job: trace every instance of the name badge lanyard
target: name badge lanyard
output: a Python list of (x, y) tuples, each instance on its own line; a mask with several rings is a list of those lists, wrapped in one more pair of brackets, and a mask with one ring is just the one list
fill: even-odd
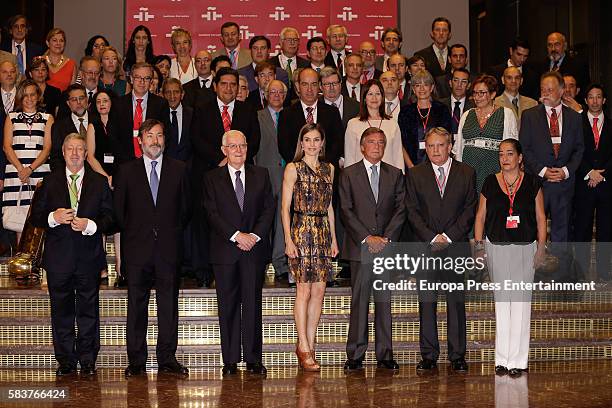
[(434, 177), (436, 181), (440, 194), (440, 196), (443, 196), (443, 194), (447, 177), (447, 169), (445, 168), (442, 165), (442, 168), (444, 168), (445, 172), (441, 182), (439, 181), (438, 177)]
[[(509, 188), (509, 187), (504, 177), (502, 176), (506, 190), (506, 194), (508, 195), (509, 201), (509, 208), (507, 221), (511, 223), (516, 223), (512, 228), (517, 228), (518, 220), (513, 217), (513, 207), (516, 195), (519, 189), (522, 182), (523, 176), (521, 175), (518, 181), (516, 188), (511, 194)], [(508, 225), (507, 226), (509, 229)]]

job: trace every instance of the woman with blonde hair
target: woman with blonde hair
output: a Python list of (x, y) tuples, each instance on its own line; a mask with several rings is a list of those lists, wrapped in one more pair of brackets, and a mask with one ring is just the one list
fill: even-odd
[(98, 88), (111, 91), (118, 96), (122, 96), (129, 93), (130, 89), (129, 85), (125, 79), (122, 79), (122, 63), (121, 58), (117, 50), (112, 46), (107, 46), (101, 55), (101, 73)]
[(182, 84), (184, 84), (198, 77), (198, 75), (193, 57), (191, 56), (192, 46), (192, 40), (191, 35), (188, 31), (181, 28), (178, 28), (172, 31), (171, 40), (172, 48), (176, 55), (176, 57), (171, 60), (170, 77), (180, 80)]
[[(325, 153), (325, 135), (321, 126), (313, 123), (304, 125), (300, 131), (296, 152), (293, 162), (286, 164), (282, 189), (282, 204), (281, 215), (285, 239), (286, 253), (289, 258), (289, 266), (296, 283), (296, 295), (294, 307), (295, 324), (298, 335), (296, 350), (299, 366), (306, 371), (320, 371), (320, 365), (316, 360), (315, 351), (316, 333), (321, 313), (327, 278), (332, 271), (332, 259), (339, 253), (335, 231), (334, 212), (331, 204), (334, 173), (334, 166), (321, 160)], [(290, 219), (290, 209), (293, 201), (293, 220)]]
[(47, 84), (56, 87), (62, 92), (66, 90), (68, 86), (76, 81), (77, 75), (77, 67), (75, 61), (64, 55), (66, 40), (65, 32), (60, 28), (52, 28), (46, 36), (46, 42), (48, 49), (44, 54), (49, 70)]

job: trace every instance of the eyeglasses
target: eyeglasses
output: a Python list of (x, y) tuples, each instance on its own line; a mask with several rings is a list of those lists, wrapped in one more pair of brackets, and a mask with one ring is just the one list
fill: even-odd
[(333, 81), (335, 82), (321, 83), (322, 87), (326, 88), (330, 88), (341, 85), (339, 81)]
[(152, 77), (148, 76), (147, 77), (133, 76), (133, 78), (134, 82), (138, 81), (139, 82), (150, 82), (152, 79)]
[(246, 150), (248, 146), (248, 145), (249, 144), (231, 144), (227, 145), (223, 145), (227, 148), (232, 151), (239, 150), (237, 149)]
[(473, 91), (473, 95), (475, 96), (484, 97), (484, 96), (489, 94), (489, 92), (487, 91)]
[(299, 38), (286, 38), (282, 40), (285, 41), (289, 43), (295, 44), (299, 42)]
[(275, 96), (273, 95), (280, 96), (284, 95), (287, 93), (283, 90), (272, 90), (267, 93), (271, 96)]
[(90, 75), (95, 76), (99, 75), (100, 71), (83, 71), (81, 72), (85, 75)]
[(361, 56), (362, 55), (368, 56), (374, 56), (376, 55), (376, 51), (374, 50), (369, 50), (371, 51), (365, 50), (360, 51)]

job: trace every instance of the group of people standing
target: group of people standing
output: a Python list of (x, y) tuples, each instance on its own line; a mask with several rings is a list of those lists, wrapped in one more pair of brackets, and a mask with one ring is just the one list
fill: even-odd
[[(296, 357), (303, 370), (319, 371), (315, 338), (327, 284), (333, 283), (332, 262), (337, 257), (348, 263), (352, 292), (345, 370), (361, 370), (368, 345), (368, 316), (373, 274), (360, 252), (380, 253), (391, 243), (410, 240), (427, 243), (433, 257), (454, 254), (473, 237), (477, 252), (487, 251), (490, 279), (501, 282), (509, 276), (529, 282), (544, 256), (547, 212), (552, 220), (551, 241), (568, 243), (573, 219), (592, 225), (596, 208), (598, 240), (607, 238), (604, 210), (610, 191), (604, 174), (610, 161), (607, 121), (601, 111), (606, 98), (602, 86), (593, 84), (585, 90), (585, 108), (581, 119), (571, 99), (564, 99), (566, 78), (558, 70), (571, 59), (557, 49), (558, 33), (549, 35), (551, 64), (540, 80), (541, 105), (530, 107), (518, 92), (529, 67), (518, 64), (513, 55), (527, 46), (523, 41), (512, 45), (508, 65), (495, 75), (473, 76), (467, 69), (467, 48), (459, 43), (449, 48), (451, 22), (441, 16), (432, 22), (432, 45), (407, 58), (400, 53), (402, 38), (398, 28), (385, 29), (381, 43), (385, 55), (377, 57), (374, 45), (367, 40), (359, 45), (359, 52), (348, 53), (346, 27), (334, 25), (327, 29), (328, 42), (320, 36), (308, 40), (308, 61), (297, 55), (300, 34), (289, 26), (280, 31), (280, 55), (270, 58), (271, 42), (264, 35), (251, 38), (248, 51), (240, 47), (240, 27), (231, 21), (220, 26), (222, 47), (213, 54), (203, 49), (191, 57), (191, 33), (179, 28), (170, 36), (176, 57), (154, 57), (151, 34), (146, 26), (137, 26), (129, 40), (125, 62), (103, 36), (93, 36), (78, 66), (63, 54), (66, 33), (54, 28), (47, 37), (47, 52), (21, 71), (19, 63), (0, 62), (4, 123), (4, 206), (24, 204), (23, 192), (46, 175), (32, 211), (33, 223), (48, 230), (44, 259), (49, 285), (58, 375), (72, 374), (80, 363), (81, 374), (94, 375), (99, 343), (98, 282), (106, 267), (101, 236), (114, 232), (120, 281), (128, 287), (127, 345), (129, 364), (124, 373), (129, 377), (146, 373), (149, 289), (156, 288), (158, 325), (157, 358), (159, 370), (185, 376), (189, 372), (175, 357), (178, 341), (178, 296), (180, 269), (189, 257), (199, 284), (209, 285), (214, 277), (217, 294), (224, 376), (235, 374), (242, 360), (251, 374), (266, 374), (262, 359), (262, 290), (266, 265), (272, 263), (277, 277), (295, 282)], [(529, 297), (497, 298), (496, 372), (518, 376), (527, 368), (530, 312)], [(437, 328), (437, 292), (419, 292), (421, 361), (416, 370), (434, 370), (440, 353)], [(448, 358), (454, 371), (467, 371), (464, 292), (447, 293)], [(376, 359), (380, 368), (394, 370), (399, 367), (393, 356), (391, 298), (375, 304)], [(574, 186), (589, 197), (580, 216), (572, 210)], [(434, 279), (462, 280), (462, 275), (428, 271)], [(13, 104), (7, 107), (6, 89), (17, 89)], [(591, 240), (585, 226), (580, 237)], [(31, 76), (16, 85), (18, 75)], [(522, 260), (510, 269), (509, 260)]]

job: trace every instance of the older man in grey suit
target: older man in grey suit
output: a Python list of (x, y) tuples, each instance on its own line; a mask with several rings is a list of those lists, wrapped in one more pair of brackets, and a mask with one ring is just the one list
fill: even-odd
[[(363, 132), (360, 142), (360, 146), (364, 159), (344, 169), (340, 174), (339, 191), (342, 220), (345, 228), (345, 237), (342, 249), (343, 257), (351, 262), (351, 283), (352, 289), (351, 310), (346, 352), (348, 358), (344, 366), (345, 370), (361, 369), (368, 345), (368, 310), (373, 278), (372, 265), (361, 262), (362, 246), (366, 246), (371, 253), (379, 253), (390, 242), (398, 240), (405, 217), (404, 188), (404, 179), (402, 171), (381, 161), (383, 156), (386, 144), (386, 136), (380, 128), (370, 127)], [(378, 367), (394, 370), (400, 368), (393, 358), (391, 304), (387, 297), (376, 299), (374, 324), (375, 330), (375, 348)]]
[(277, 138), (278, 119), (286, 97), (288, 89), (284, 82), (277, 80), (272, 80), (264, 90), (268, 106), (257, 112), (261, 135), (260, 148), (254, 159), (255, 164), (268, 170), (272, 186), (272, 192), (278, 201), (273, 228), (271, 232), (272, 242), (272, 263), (275, 270), (275, 275), (277, 279), (290, 276), (285, 253), (284, 235), (282, 226), (280, 209), (281, 189), (285, 164), (279, 152)]

